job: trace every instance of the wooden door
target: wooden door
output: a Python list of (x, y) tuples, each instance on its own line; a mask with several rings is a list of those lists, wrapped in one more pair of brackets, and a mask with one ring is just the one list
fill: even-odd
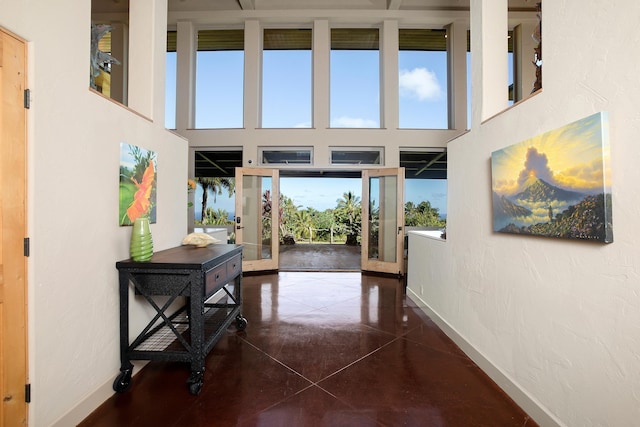
[(362, 197), (362, 238), (361, 261), (362, 270), (400, 275), (404, 275), (404, 168), (386, 168), (380, 169), (363, 170), (362, 179), (363, 186)]
[(0, 331), (0, 394), (2, 401), (0, 419), (0, 427), (27, 425), (26, 386), (27, 382), (27, 325), (26, 296), (27, 292), (26, 261), (24, 242), (26, 235), (26, 113), (24, 102), (24, 92), (26, 88), (26, 42), (0, 28)]
[(236, 168), (236, 202), (235, 225), (236, 243), (244, 244), (243, 253), (243, 271), (265, 271), (278, 270), (279, 252), (279, 173), (278, 169), (253, 168)]

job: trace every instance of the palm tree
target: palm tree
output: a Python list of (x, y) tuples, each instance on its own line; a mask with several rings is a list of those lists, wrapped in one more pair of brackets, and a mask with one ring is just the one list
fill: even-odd
[(303, 238), (307, 236), (311, 242), (313, 238), (314, 219), (308, 210), (300, 210), (295, 213), (296, 220), (294, 232), (296, 237), (300, 237)]
[(405, 224), (408, 226), (427, 226), (442, 227), (446, 225), (446, 221), (441, 219), (440, 220), (439, 209), (431, 206), (430, 201), (423, 201), (416, 205), (410, 201), (405, 204)]
[(271, 191), (266, 189), (262, 195), (262, 211), (261, 215), (262, 227), (262, 242), (265, 243), (269, 242), (272, 236), (271, 234), (272, 226), (272, 219), (271, 215), (273, 206), (272, 207)]
[(360, 198), (350, 191), (343, 194), (343, 198), (337, 200), (337, 206), (334, 212), (336, 218), (336, 222), (343, 225), (345, 227), (347, 236), (346, 245), (357, 245), (357, 238), (361, 232), (361, 216), (362, 212), (361, 207)]
[(228, 219), (228, 213), (226, 210), (219, 208), (215, 210), (209, 206), (206, 210), (206, 216), (203, 218), (202, 223), (204, 225), (230, 225), (234, 222)]
[(293, 230), (295, 222), (296, 213), (303, 205), (298, 205), (296, 206), (291, 198), (285, 195), (281, 194), (280, 197), (280, 230), (281, 238), (288, 234), (293, 234)]
[(235, 189), (235, 178), (225, 177), (196, 177), (196, 182), (200, 184), (203, 190), (201, 213), (202, 221), (205, 218), (208, 198), (208, 193), (210, 189), (214, 195), (214, 202), (216, 201), (216, 195), (222, 194), (222, 189), (225, 188), (228, 192), (229, 197), (233, 196)]

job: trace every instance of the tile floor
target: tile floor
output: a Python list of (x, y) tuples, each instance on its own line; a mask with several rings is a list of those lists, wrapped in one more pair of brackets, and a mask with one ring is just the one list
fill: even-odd
[(538, 426), (470, 360), (404, 295), (402, 280), (354, 273), (300, 272), (282, 272), (278, 274), (244, 277), (243, 282), (244, 301), (243, 312), (249, 323), (245, 332), (229, 330), (207, 357), (204, 385), (198, 397), (190, 395), (185, 382), (189, 374), (188, 363), (151, 362), (134, 377), (130, 388), (124, 394), (115, 394), (81, 423), (81, 427), (164, 426), (416, 426)]
[(360, 272), (361, 268), (361, 247), (342, 244), (315, 244), (297, 243), (294, 245), (280, 245), (279, 260), (278, 266), (281, 272), (286, 271), (355, 271)]

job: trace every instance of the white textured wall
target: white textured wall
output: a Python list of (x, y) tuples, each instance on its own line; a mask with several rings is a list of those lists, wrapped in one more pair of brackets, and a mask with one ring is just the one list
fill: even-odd
[[(32, 247), (29, 263), (29, 372), (32, 391), (29, 419), (31, 426), (74, 425), (112, 393), (111, 384), (119, 369), (119, 330), (118, 283), (115, 262), (127, 258), (130, 227), (118, 227), (118, 183), (120, 143), (125, 141), (158, 152), (157, 223), (152, 225), (155, 248), (160, 249), (178, 245), (186, 232), (187, 198), (187, 142), (164, 129), (163, 116), (151, 121), (90, 91), (89, 76), (90, 2), (76, 0), (15, 2), (0, 0), (0, 25), (29, 41), (29, 78), (32, 100), (29, 116), (29, 194), (28, 221)], [(144, 90), (131, 92), (133, 105), (145, 105), (145, 117), (162, 114), (162, 109), (152, 108), (149, 100), (137, 100), (135, 93), (143, 93), (147, 97), (151, 88), (155, 91), (154, 102), (164, 99), (164, 85), (147, 81)], [(155, 39), (164, 40), (166, 13), (153, 15), (156, 21), (146, 27), (158, 32)], [(133, 323), (139, 322), (149, 314), (134, 303)], [(165, 1), (156, 1), (156, 7), (166, 7)], [(164, 69), (155, 74), (163, 79)], [(163, 42), (154, 46), (164, 50)]]
[[(638, 193), (640, 151), (637, 146), (640, 124), (637, 102), (640, 97), (637, 75), (640, 59), (632, 47), (640, 46), (640, 35), (634, 30), (640, 17), (640, 8), (627, 2), (622, 9), (619, 4), (596, 1), (561, 1), (543, 2), (543, 92), (480, 125), (473, 124), (473, 130), (448, 144), (448, 222), (446, 243), (413, 236), (410, 245), (422, 247), (409, 261), (409, 292), (430, 313), (439, 316), (440, 323), (526, 408), (544, 425), (589, 426), (632, 426), (640, 420), (640, 289), (640, 197)], [(613, 244), (603, 244), (492, 233), (490, 153), (600, 111), (609, 111), (613, 189)]]
[[(640, 44), (640, 36), (633, 31), (640, 17), (640, 10), (628, 2), (623, 9), (602, 1), (546, 1), (544, 13), (544, 92), (449, 143), (449, 197), (447, 242), (431, 241), (435, 255), (420, 260), (424, 280), (411, 286), (422, 286), (422, 300), (502, 376), (520, 389), (511, 392), (538, 404), (547, 420), (566, 425), (633, 425), (640, 416), (640, 289), (639, 271), (640, 201), (637, 192), (639, 153), (636, 144), (640, 121), (635, 104), (640, 97), (637, 76), (640, 61), (632, 49)], [(186, 230), (187, 142), (164, 130), (160, 116), (149, 121), (88, 91), (89, 3), (77, 0), (15, 2), (0, 0), (0, 25), (29, 41), (29, 77), (33, 96), (29, 119), (29, 233), (33, 243), (29, 266), (30, 381), (34, 387), (29, 419), (33, 426), (71, 425), (107, 397), (118, 366), (118, 321), (116, 261), (127, 257), (129, 229), (117, 226), (119, 145), (123, 141), (158, 151), (158, 223), (151, 227), (158, 250), (178, 244)], [(492, 234), (489, 157), (493, 151), (602, 110), (610, 112), (615, 242), (607, 245)], [(248, 144), (249, 156), (256, 152), (255, 136), (263, 144), (297, 143), (304, 139), (320, 146), (335, 138), (361, 145), (414, 146), (419, 131), (392, 132), (383, 130), (248, 130), (243, 132), (221, 131), (215, 135), (230, 145)], [(145, 89), (131, 94), (153, 92), (153, 105), (141, 100), (146, 115), (158, 115), (162, 83), (156, 80)], [(199, 147), (214, 144), (204, 134), (186, 131)], [(446, 140), (451, 131), (439, 131), (433, 140)], [(163, 32), (158, 12), (152, 31)], [(316, 153), (326, 159), (329, 151)]]

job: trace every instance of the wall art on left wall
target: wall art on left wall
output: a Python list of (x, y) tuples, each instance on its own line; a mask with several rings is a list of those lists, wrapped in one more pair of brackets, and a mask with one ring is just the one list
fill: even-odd
[(140, 216), (148, 216), (151, 223), (156, 223), (157, 157), (156, 153), (137, 146), (121, 142), (119, 181), (119, 224), (123, 226), (132, 225), (136, 218)]
[(610, 154), (607, 113), (601, 112), (492, 153), (491, 160), (493, 200), (493, 230), (497, 232), (583, 240), (607, 243), (613, 242)]

